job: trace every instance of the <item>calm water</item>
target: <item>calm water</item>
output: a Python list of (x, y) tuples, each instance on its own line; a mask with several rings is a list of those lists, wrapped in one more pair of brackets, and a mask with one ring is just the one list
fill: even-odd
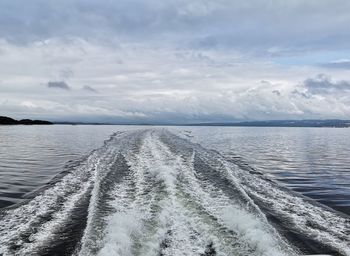
[(215, 255), (296, 256), (308, 254), (350, 255), (350, 152), (349, 129), (275, 128), (183, 127), (99, 126), (0, 126), (0, 255), (78, 255), (82, 256), (105, 255)]
[(63, 171), (68, 161), (73, 160), (77, 160), (88, 153), (92, 150), (102, 146), (104, 140), (108, 139), (111, 134), (117, 129), (111, 126), (66, 126), (56, 125), (54, 126), (0, 126), (0, 207), (8, 206), (14, 203), (21, 202), (27, 194), (41, 187), (51, 180), (54, 176)]

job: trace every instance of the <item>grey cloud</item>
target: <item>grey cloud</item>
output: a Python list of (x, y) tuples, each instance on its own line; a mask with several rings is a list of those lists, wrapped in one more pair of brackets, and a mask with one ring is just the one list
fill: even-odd
[(66, 79), (70, 78), (74, 76), (74, 73), (72, 69), (68, 68), (66, 68), (62, 69), (59, 73), (59, 74), (61, 78), (62, 79)]
[(331, 62), (320, 64), (320, 66), (328, 68), (337, 69), (350, 69), (350, 61), (349, 59), (345, 59), (343, 60), (333, 61)]
[(348, 81), (332, 81), (332, 79), (323, 74), (320, 74), (314, 78), (309, 78), (305, 80), (303, 84), (309, 93), (314, 94), (326, 94), (333, 93), (346, 92), (350, 91), (350, 82)]
[(23, 1), (17, 0), (11, 1), (0, 1), (0, 37), (20, 43), (26, 43), (35, 40), (44, 40), (51, 37), (80, 37), (91, 40), (108, 41), (118, 38), (129, 41), (137, 42), (141, 39), (155, 43), (161, 42), (180, 46), (212, 48), (228, 47), (268, 53), (269, 49), (277, 46), (282, 53), (286, 49), (290, 52), (297, 52), (301, 49), (338, 48), (350, 48), (345, 42), (350, 41), (350, 30), (348, 30), (350, 5), (348, 0), (339, 0), (335, 5), (333, 0), (306, 0), (285, 1), (281, 0), (269, 1), (254, 0), (248, 1), (239, 1), (221, 0), (217, 1), (201, 0), (166, 0), (162, 1), (152, 0), (148, 1), (140, 0), (101, 1), (93, 0), (66, 0), (56, 1), (34, 0), (23, 8)]
[(65, 90), (69, 90), (71, 89), (69, 85), (66, 82), (62, 81), (50, 81), (47, 83), (47, 87), (50, 88), (56, 88)]
[(93, 88), (90, 86), (85, 85), (82, 89), (86, 91), (97, 93), (97, 90)]
[(296, 89), (292, 91), (292, 95), (301, 96), (303, 98), (308, 99), (312, 98), (310, 97), (312, 96), (304, 92), (300, 91), (297, 89)]
[(281, 96), (281, 92), (278, 90), (274, 90), (271, 92), (278, 96)]

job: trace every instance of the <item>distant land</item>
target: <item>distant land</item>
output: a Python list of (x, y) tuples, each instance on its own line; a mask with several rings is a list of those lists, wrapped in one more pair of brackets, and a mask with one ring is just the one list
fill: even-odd
[(150, 126), (154, 125), (159, 126), (163, 125), (174, 126), (210, 126), (245, 127), (306, 127), (327, 127), (342, 128), (346, 128), (350, 127), (350, 120), (330, 119), (319, 120), (314, 119), (310, 120), (280, 120), (258, 121), (253, 121), (231, 122), (199, 123), (192, 123), (188, 124), (180, 123), (176, 124), (172, 123), (110, 123), (74, 122), (55, 122), (55, 124), (78, 125), (144, 125)]
[(112, 122), (108, 123), (90, 122), (53, 122), (42, 120), (34, 120), (28, 119), (16, 120), (12, 118), (4, 116), (0, 116), (0, 125), (50, 125), (54, 124), (69, 125), (146, 125), (153, 126), (151, 125), (162, 126), (162, 125), (169, 126), (216, 126), (239, 127), (321, 127), (344, 128), (350, 128), (350, 120), (332, 119), (321, 119), (299, 120), (276, 120), (254, 121), (228, 122), (186, 123), (176, 123), (178, 124), (170, 123), (136, 123), (138, 122), (130, 123), (122, 123)]
[(28, 119), (16, 120), (12, 118), (4, 116), (0, 116), (0, 125), (52, 125), (53, 123), (48, 121), (40, 120), (34, 120)]
[(236, 126), (241, 127), (239, 126), (254, 127), (329, 127), (342, 128), (346, 128), (350, 127), (350, 120), (329, 119), (327, 120), (281, 120), (259, 121), (246, 121), (242, 122), (222, 123), (207, 123), (191, 124), (191, 126)]

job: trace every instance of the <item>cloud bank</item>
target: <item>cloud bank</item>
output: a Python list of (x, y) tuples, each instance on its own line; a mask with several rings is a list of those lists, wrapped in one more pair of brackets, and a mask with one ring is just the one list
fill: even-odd
[(350, 119), (349, 61), (350, 55), (350, 29), (350, 1), (343, 0), (298, 0), (293, 1), (271, 0), (234, 1), (224, 0), (169, 0), (159, 1), (123, 0), (119, 1), (75, 0), (50, 1), (34, 0), (28, 3), (18, 0), (0, 2), (0, 114), (16, 117), (47, 118), (53, 120), (97, 121), (112, 122), (176, 122), (180, 123), (220, 121), (275, 119), (343, 118)]
[(304, 81), (304, 85), (311, 94), (325, 94), (325, 95), (337, 93), (346, 93), (350, 91), (350, 82), (348, 81), (337, 81), (333, 82), (330, 78), (323, 74), (319, 74), (316, 78), (310, 78)]
[(63, 81), (50, 81), (47, 83), (47, 87), (50, 88), (54, 88), (66, 90), (70, 90), (70, 88), (68, 84)]
[(90, 86), (85, 85), (85, 87), (84, 85), (82, 89), (89, 92), (97, 93), (97, 90), (96, 90)]

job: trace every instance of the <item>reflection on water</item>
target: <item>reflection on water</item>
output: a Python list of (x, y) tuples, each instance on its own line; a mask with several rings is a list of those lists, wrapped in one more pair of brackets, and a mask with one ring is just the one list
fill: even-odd
[(53, 178), (57, 173), (61, 172), (68, 161), (77, 159), (92, 150), (101, 146), (106, 138), (116, 129), (111, 126), (66, 126), (56, 125), (54, 126), (0, 126), (0, 208), (14, 203), (21, 202), (27, 193), (37, 189), (45, 184)]

